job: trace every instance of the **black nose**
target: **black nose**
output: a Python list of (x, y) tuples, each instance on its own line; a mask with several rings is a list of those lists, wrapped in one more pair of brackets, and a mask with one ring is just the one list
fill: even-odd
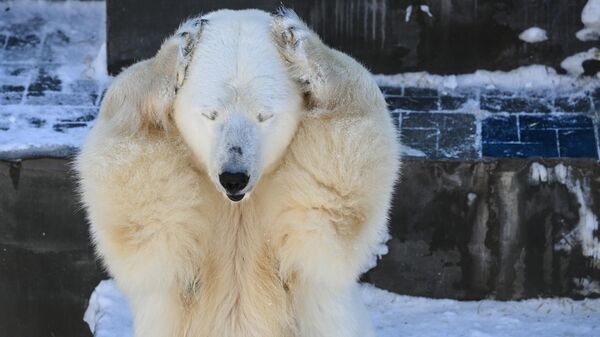
[(238, 195), (240, 191), (244, 189), (248, 183), (250, 177), (244, 173), (238, 173), (224, 172), (219, 175), (219, 181), (226, 191), (228, 195)]

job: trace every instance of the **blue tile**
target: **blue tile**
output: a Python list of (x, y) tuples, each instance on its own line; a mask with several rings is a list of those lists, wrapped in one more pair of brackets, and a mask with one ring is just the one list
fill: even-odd
[(395, 126), (398, 131), (400, 128), (399, 122), (401, 117), (400, 118), (400, 114), (396, 112), (392, 112), (391, 114), (390, 112), (392, 119), (392, 121)]
[(502, 157), (517, 157), (521, 158), (534, 157), (558, 157), (558, 150), (556, 146), (552, 147), (547, 146), (544, 144), (522, 143), (512, 144), (514, 143), (488, 143), (484, 142), (482, 145), (482, 153), (483, 157), (489, 157), (493, 158)]
[(556, 98), (555, 102), (556, 112), (589, 112), (591, 109), (591, 101), (589, 97), (585, 96), (565, 96)]
[(401, 141), (403, 145), (422, 152), (429, 158), (434, 158), (437, 156), (438, 144), (438, 130), (432, 129), (404, 129), (403, 127), (401, 135)]
[(464, 96), (457, 96), (443, 95), (440, 99), (440, 106), (441, 110), (456, 110), (460, 108), (467, 102), (468, 98)]
[(518, 141), (517, 116), (491, 116), (482, 121), (482, 141), (493, 142), (514, 142)]
[(427, 154), (429, 158), (444, 159), (474, 159), (478, 158), (478, 154), (476, 150), (476, 121), (474, 116), (470, 114), (454, 113), (402, 113), (402, 131), (405, 144), (413, 148), (418, 149)]
[(593, 128), (593, 123), (590, 117), (583, 115), (549, 115), (537, 116), (521, 115), (519, 117), (521, 130), (532, 129), (542, 130), (545, 129), (589, 129)]
[(527, 112), (541, 112), (546, 113), (551, 111), (550, 103), (549, 99), (537, 97), (507, 97), (489, 96), (485, 95), (481, 97), (480, 103), (481, 109), (491, 112), (508, 112), (512, 113)]
[(403, 94), (403, 87), (395, 87), (385, 86), (381, 86), (380, 89), (385, 96), (402, 96)]
[(582, 158), (598, 158), (596, 138), (593, 129), (587, 129), (583, 130), (559, 130), (560, 152), (561, 157)]
[(592, 92), (591, 96), (596, 112), (599, 112), (600, 110), (600, 87), (598, 87)]
[(433, 97), (406, 97), (408, 96), (401, 97), (389, 96), (385, 98), (391, 111), (396, 109), (410, 111), (434, 111), (439, 110), (439, 98)]
[(437, 97), (439, 92), (435, 89), (429, 88), (407, 87), (406, 87), (404, 91), (404, 96), (411, 97)]
[(520, 136), (521, 136), (520, 141), (524, 143), (530, 143), (547, 144), (548, 146), (557, 147), (557, 139), (556, 130), (552, 129), (547, 130), (522, 130)]

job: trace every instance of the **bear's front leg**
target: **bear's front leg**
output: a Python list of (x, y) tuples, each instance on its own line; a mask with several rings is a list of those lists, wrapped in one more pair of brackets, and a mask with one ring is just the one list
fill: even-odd
[(289, 284), (300, 337), (354, 337), (375, 336), (357, 290), (357, 279), (366, 267), (375, 247), (380, 243), (387, 230), (386, 223), (393, 187), (399, 167), (399, 145), (396, 132), (382, 94), (369, 72), (351, 57), (328, 47), (292, 11), (282, 10), (273, 18), (273, 37), (283, 59), (287, 62), (290, 76), (300, 84), (309, 100), (308, 107), (274, 182), (281, 194), (275, 198), (281, 205), (281, 211), (276, 219), (275, 245), (282, 279)]
[(351, 57), (324, 44), (316, 34), (291, 10), (282, 8), (274, 16), (272, 27), (273, 39), (283, 59), (287, 62), (291, 77), (298, 81), (307, 95), (312, 109), (314, 113), (338, 111), (348, 113), (369, 110), (386, 110), (387, 106), (382, 94), (369, 71)]
[(351, 239), (336, 231), (344, 225), (332, 223), (331, 215), (324, 210), (294, 206), (293, 210), (286, 211), (278, 220), (282, 228), (275, 241), (280, 268), (280, 276), (288, 286), (294, 318), (298, 332), (297, 337), (374, 337), (374, 331), (368, 315), (360, 298), (356, 278), (360, 271), (359, 264), (368, 249), (362, 243), (353, 248)]

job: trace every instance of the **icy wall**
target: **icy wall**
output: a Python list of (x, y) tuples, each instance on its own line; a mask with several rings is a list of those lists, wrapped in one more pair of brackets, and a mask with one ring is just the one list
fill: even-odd
[[(377, 73), (393, 73), (422, 70), (442, 74), (470, 73), (478, 69), (507, 70), (530, 64), (543, 64), (558, 69), (561, 62), (569, 56), (596, 46), (592, 38), (598, 33), (597, 4), (588, 6), (581, 16), (587, 0), (443, 0), (289, 0), (285, 1), (273, 0), (249, 1), (233, 0), (182, 0), (175, 2), (168, 0), (108, 0), (109, 69), (114, 72), (135, 60), (151, 56), (163, 40), (182, 19), (192, 14), (210, 11), (217, 8), (241, 8), (256, 7), (271, 11), (282, 3), (293, 8), (331, 45), (355, 56)], [(548, 39), (542, 42), (530, 43), (519, 38), (522, 32), (532, 27), (543, 29)], [(539, 40), (540, 36), (526, 36), (527, 41)], [(588, 64), (590, 69), (598, 69), (598, 62)]]

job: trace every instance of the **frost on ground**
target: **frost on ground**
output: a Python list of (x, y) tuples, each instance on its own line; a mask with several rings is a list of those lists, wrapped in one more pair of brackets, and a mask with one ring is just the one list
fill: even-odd
[[(529, 337), (533, 336), (556, 337), (585, 337), (600, 336), (600, 299), (577, 301), (561, 298), (503, 302), (486, 300), (466, 302), (403, 296), (378, 289), (370, 285), (361, 285), (362, 298), (370, 312), (379, 337)], [(112, 280), (107, 280), (100, 283), (90, 298), (90, 302), (84, 317), (95, 337), (132, 337), (131, 313), (125, 299)]]
[(548, 39), (547, 34), (545, 30), (538, 27), (530, 27), (524, 31), (519, 35), (519, 39), (520, 39), (528, 43), (537, 43), (545, 41)]

